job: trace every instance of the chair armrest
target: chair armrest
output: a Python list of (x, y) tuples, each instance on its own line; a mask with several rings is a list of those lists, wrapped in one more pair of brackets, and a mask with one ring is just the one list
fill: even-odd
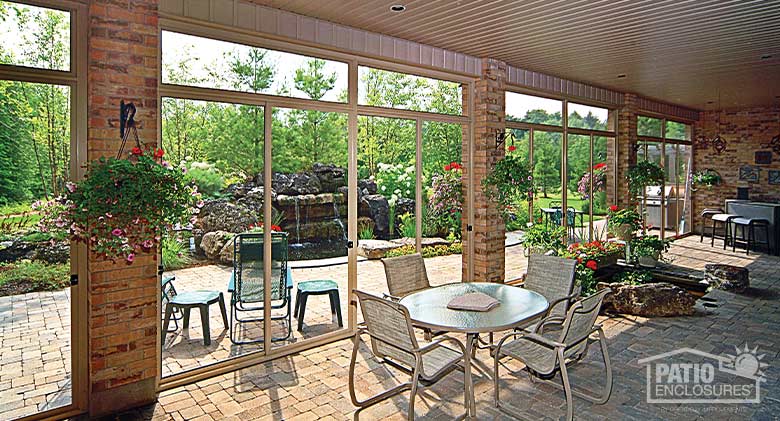
[(399, 302), (401, 299), (401, 297), (394, 296), (386, 293), (383, 293), (383, 298), (387, 299), (394, 302)]
[(555, 308), (555, 306), (561, 303), (566, 302), (570, 302), (570, 303), (574, 301), (578, 298), (579, 294), (575, 293), (573, 293), (567, 296), (563, 297), (562, 297), (550, 303), (547, 312), (547, 314)]
[(419, 353), (422, 355), (440, 346), (446, 342), (452, 342), (456, 343), (463, 354), (465, 355), (466, 349), (462, 342), (455, 338), (447, 335), (441, 335), (435, 340), (413, 351)]
[(561, 325), (565, 322), (565, 318), (561, 316), (548, 316), (548, 317), (539, 322), (536, 327), (534, 333), (539, 333), (545, 327), (552, 325)]

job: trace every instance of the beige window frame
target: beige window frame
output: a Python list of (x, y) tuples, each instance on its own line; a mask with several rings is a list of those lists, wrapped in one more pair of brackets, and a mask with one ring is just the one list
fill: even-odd
[[(88, 28), (88, 6), (81, 2), (66, 0), (13, 0), (17, 3), (70, 12), (70, 67), (69, 71), (44, 69), (13, 65), (0, 64), (0, 80), (69, 86), (71, 107), (70, 118), (70, 176), (74, 181), (84, 177), (84, 165), (87, 161), (87, 50)], [(70, 404), (21, 418), (21, 420), (60, 419), (75, 416), (86, 412), (88, 405), (89, 368), (87, 295), (89, 287), (87, 247), (72, 241), (70, 255), (71, 274), (77, 275), (79, 281), (71, 290), (71, 359), (72, 399)]]
[[(161, 107), (163, 97), (256, 105), (264, 106), (264, 180), (272, 180), (272, 109), (277, 108), (290, 108), (343, 113), (348, 116), (348, 218), (347, 237), (357, 245), (357, 152), (358, 116), (374, 116), (416, 120), (417, 168), (417, 248), (420, 249), (422, 188), (421, 129), (424, 121), (432, 121), (459, 124), (468, 128), (469, 138), (469, 154), (473, 154), (473, 115), (474, 79), (470, 76), (390, 62), (370, 57), (359, 56), (259, 35), (254, 32), (212, 24), (195, 24), (179, 18), (160, 18), (159, 35), (164, 30), (325, 59), (348, 63), (348, 99), (346, 103), (340, 103), (279, 96), (159, 83), (158, 88), (158, 103)], [(407, 110), (358, 105), (358, 65), (461, 83), (470, 101), (463, 104), (463, 115), (449, 115)], [(346, 328), (292, 344), (277, 347), (267, 346), (258, 351), (162, 378), (161, 355), (157, 357), (159, 390), (163, 391), (236, 370), (351, 337), (357, 327), (357, 311), (356, 304), (350, 296)], [(348, 291), (357, 289), (357, 247), (348, 250)], [(265, 301), (264, 343), (270, 344), (270, 288), (267, 284)], [(269, 230), (265, 233), (266, 283), (270, 282), (271, 235)], [(473, 185), (469, 178), (467, 196), (467, 222), (473, 226)], [(468, 248), (463, 252), (471, 255), (469, 262), (473, 262), (473, 232), (466, 232)], [(158, 44), (158, 80), (162, 81), (162, 46)], [(264, 219), (271, 220), (271, 206), (264, 206)], [(264, 203), (271, 203), (270, 189), (265, 189)], [(469, 264), (467, 280), (473, 278), (473, 267)], [(162, 139), (161, 120), (158, 124), (158, 134)]]

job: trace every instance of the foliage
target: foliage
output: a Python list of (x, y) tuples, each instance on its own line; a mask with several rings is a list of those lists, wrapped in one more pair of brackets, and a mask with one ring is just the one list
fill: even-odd
[(623, 252), (624, 246), (618, 243), (609, 241), (605, 242), (594, 240), (596, 241), (581, 243), (574, 243), (568, 246), (567, 251), (582, 259), (597, 259)]
[(525, 231), (524, 236), (521, 242), (527, 249), (534, 250), (544, 253), (551, 250), (557, 250), (565, 248), (564, 238), (566, 237), (566, 233), (565, 228), (560, 226), (550, 227), (544, 224), (534, 224)]
[(633, 285), (639, 285), (653, 281), (653, 277), (651, 272), (646, 270), (627, 270), (619, 273), (615, 275), (612, 279), (613, 282), (623, 283)]
[(403, 237), (412, 238), (416, 238), (416, 225), (415, 216), (409, 212), (399, 216), (400, 222), (400, 233)]
[(195, 185), (200, 193), (206, 197), (217, 197), (224, 185), (224, 179), (219, 171), (214, 165), (203, 162), (186, 162), (184, 166), (186, 173), (186, 179)]
[(599, 268), (598, 263), (598, 259), (616, 253), (622, 252), (623, 248), (621, 244), (610, 242), (593, 241), (593, 242), (580, 244), (576, 243), (571, 245), (567, 248), (559, 251), (559, 256), (570, 259), (576, 259), (577, 263), (575, 275), (575, 281), (581, 286), (583, 295), (589, 295), (595, 291), (595, 273)]
[(37, 201), (32, 204), (32, 209), (40, 214), (40, 219), (37, 226), (40, 232), (49, 234), (51, 238), (60, 240), (67, 237), (69, 226), (68, 222), (66, 218), (67, 210), (66, 199), (63, 197), (47, 201)]
[[(461, 242), (455, 242), (449, 245), (443, 245), (423, 247), (421, 253), (424, 258), (443, 256), (454, 254), (461, 254), (463, 250)], [(413, 254), (417, 252), (415, 245), (405, 245), (387, 252), (386, 257), (394, 257)]]
[(374, 234), (374, 229), (372, 225), (367, 223), (359, 225), (358, 238), (361, 240), (367, 240), (374, 239), (375, 235)]
[(716, 185), (720, 185), (722, 181), (722, 177), (714, 170), (710, 169), (706, 169), (701, 171), (698, 171), (692, 175), (692, 183), (696, 186), (702, 186), (711, 187)]
[(189, 252), (189, 247), (170, 235), (165, 235), (162, 240), (161, 245), (162, 264), (164, 265), (165, 270), (174, 270), (184, 268), (192, 264), (193, 260)]
[(659, 164), (649, 161), (639, 161), (633, 166), (629, 167), (626, 176), (630, 192), (635, 196), (642, 194), (647, 186), (660, 185), (664, 182), (665, 176), (664, 170)]
[(36, 224), (40, 217), (37, 215), (30, 212), (24, 212), (24, 214), (13, 216), (8, 215), (0, 217), (0, 233), (5, 234), (13, 234), (26, 231), (30, 227)]
[(124, 258), (129, 264), (134, 261), (136, 253), (150, 251), (160, 242), (163, 230), (174, 225), (187, 223), (194, 212), (200, 196), (196, 189), (188, 184), (184, 172), (165, 162), (159, 164), (154, 158), (162, 158), (162, 150), (149, 150), (145, 152), (136, 146), (129, 159), (102, 158), (89, 164), (84, 180), (69, 186), (66, 205), (67, 210), (62, 218), (69, 223), (71, 237), (77, 240), (88, 242), (93, 250), (101, 256), (111, 259)]
[(515, 155), (510, 154), (497, 162), (494, 167), (490, 172), (482, 181), (482, 186), (483, 192), (487, 199), (497, 204), (502, 216), (506, 220), (508, 216), (507, 209), (516, 201), (523, 201), (533, 197), (533, 177), (528, 167), (527, 160)]
[(388, 164), (378, 163), (378, 172), (375, 179), (377, 184), (378, 193), (387, 197), (391, 206), (394, 206), (400, 198), (414, 200), (416, 183), (415, 176), (415, 166), (406, 166), (402, 164)]
[(13, 215), (18, 215), (32, 210), (31, 204), (24, 202), (26, 203), (14, 203), (6, 205), (0, 206), (0, 216)]
[[(19, 238), (20, 240), (28, 242), (44, 242), (52, 240), (54, 238), (50, 232), (35, 231), (27, 234)], [(57, 238), (60, 239), (62, 238)]]
[(584, 174), (578, 183), (577, 190), (585, 201), (590, 198), (590, 192), (591, 172), (593, 177), (593, 192), (601, 192), (605, 191), (606, 185), (606, 178), (607, 168), (606, 163), (600, 163), (593, 166), (592, 172), (589, 171)]
[[(260, 222), (256, 224), (250, 224), (248, 228), (247, 232), (252, 233), (263, 233), (264, 231), (264, 226), (263, 222)], [(271, 231), (274, 232), (284, 232), (282, 228), (278, 225), (272, 224), (271, 227)]]
[(445, 166), (443, 174), (437, 174), (432, 177), (431, 193), (429, 199), (428, 218), (430, 222), (436, 229), (440, 233), (452, 234), (459, 238), (461, 234), (461, 218), (463, 207), (463, 190), (462, 173), (460, 164), (453, 162)]
[(609, 230), (613, 235), (620, 236), (627, 233), (623, 233), (622, 230), (626, 229), (631, 233), (638, 231), (642, 228), (642, 218), (636, 210), (632, 209), (619, 209), (617, 206), (613, 205), (609, 208), (608, 219), (608, 226)]
[(57, 290), (66, 287), (70, 285), (70, 264), (50, 264), (39, 261), (21, 260), (13, 263), (0, 263), (0, 287), (7, 288), (12, 284), (21, 283), (28, 283), (32, 284), (32, 291)]
[(655, 235), (651, 236), (644, 236), (633, 239), (630, 244), (631, 254), (633, 258), (643, 257), (643, 256), (656, 258), (660, 259), (664, 253), (668, 251), (672, 242), (666, 239), (662, 239)]

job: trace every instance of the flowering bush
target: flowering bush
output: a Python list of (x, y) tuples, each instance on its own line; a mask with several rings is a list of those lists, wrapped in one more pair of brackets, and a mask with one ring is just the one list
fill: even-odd
[[(262, 233), (264, 229), (263, 222), (259, 222), (256, 224), (250, 224), (248, 228), (248, 232), (255, 233)], [(274, 232), (283, 232), (282, 228), (278, 225), (271, 224), (271, 231)]]
[(612, 242), (602, 242), (597, 240), (589, 243), (576, 243), (569, 245), (566, 249), (559, 252), (561, 257), (577, 260), (577, 264), (575, 278), (576, 282), (581, 286), (583, 295), (588, 295), (595, 291), (595, 281), (594, 274), (599, 268), (599, 259), (615, 253), (619, 253), (623, 251), (624, 245)]
[(152, 251), (161, 241), (163, 230), (192, 220), (202, 204), (197, 188), (188, 184), (184, 172), (161, 160), (164, 153), (161, 149), (149, 149), (145, 151), (135, 146), (129, 159), (102, 158), (89, 164), (84, 179), (75, 184), (69, 183), (62, 220), (66, 221), (73, 239), (88, 243), (93, 251), (102, 257), (110, 259), (122, 258), (131, 264), (135, 259), (136, 253)]
[(415, 187), (416, 183), (415, 176), (415, 166), (405, 166), (402, 164), (395, 165), (391, 164), (377, 163), (378, 171), (376, 177), (377, 188), (379, 193), (388, 198), (388, 201), (392, 207), (402, 198), (415, 200)]
[(32, 210), (37, 211), (40, 217), (38, 224), (38, 231), (49, 234), (52, 239), (60, 240), (66, 238), (68, 234), (68, 222), (65, 217), (67, 209), (65, 197), (60, 197), (47, 201), (36, 201), (31, 205)]
[(487, 199), (497, 204), (502, 215), (506, 221), (508, 217), (507, 209), (516, 201), (523, 201), (532, 199), (533, 193), (533, 177), (526, 158), (510, 154), (496, 163), (493, 169), (482, 181), (483, 192)]
[(431, 223), (440, 231), (453, 234), (460, 239), (461, 216), (463, 207), (463, 192), (462, 173), (460, 164), (454, 162), (445, 166), (443, 174), (437, 174), (432, 177), (431, 193), (429, 199), (429, 208)]
[[(593, 192), (601, 192), (605, 191), (606, 185), (606, 176), (607, 168), (606, 163), (600, 163), (593, 166), (592, 176), (593, 174)], [(583, 200), (588, 200), (590, 197), (590, 186), (591, 172), (587, 171), (583, 176), (578, 183), (578, 190)]]
[(633, 233), (643, 228), (642, 219), (638, 212), (633, 209), (621, 209), (615, 205), (611, 205), (607, 216), (608, 222), (608, 230), (614, 235), (620, 238), (627, 239), (631, 237)]
[(720, 185), (722, 181), (720, 174), (716, 171), (711, 169), (704, 169), (706, 170), (698, 171), (691, 176), (692, 183), (696, 186), (704, 186), (710, 188), (713, 186)]

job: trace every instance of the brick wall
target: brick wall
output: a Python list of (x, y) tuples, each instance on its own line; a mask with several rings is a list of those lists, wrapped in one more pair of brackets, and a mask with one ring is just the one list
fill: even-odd
[(780, 134), (780, 107), (773, 108), (757, 108), (716, 112), (704, 112), (700, 114), (700, 120), (695, 126), (695, 136), (702, 134), (708, 137), (712, 137), (718, 134), (727, 142), (727, 149), (719, 155), (712, 148), (704, 149), (697, 148), (694, 153), (694, 171), (711, 168), (717, 171), (723, 178), (724, 183), (711, 189), (699, 188), (693, 195), (694, 229), (699, 230), (701, 220), (698, 215), (705, 207), (723, 207), (725, 199), (736, 198), (737, 187), (750, 187), (750, 199), (780, 202), (780, 185), (768, 185), (768, 169), (780, 170), (780, 154), (773, 154), (773, 161), (771, 165), (758, 165), (761, 169), (759, 183), (749, 183), (738, 180), (740, 165), (755, 165), (755, 152), (772, 150), (760, 145), (769, 143), (772, 137)]
[[(89, 329), (90, 415), (99, 415), (150, 402), (156, 399), (157, 343), (159, 324), (157, 309), (158, 293), (157, 263), (153, 255), (138, 256), (133, 265), (101, 261), (91, 256), (89, 262)], [(143, 142), (155, 145), (157, 141), (157, 79), (158, 41), (157, 0), (92, 0), (89, 10), (89, 55), (88, 78), (89, 90), (88, 160), (117, 154), (120, 144), (118, 129), (119, 100), (135, 102), (140, 137)]]
[[(464, 136), (464, 176), (469, 177), (467, 159), (473, 160), (474, 205), (474, 281), (503, 282), (505, 253), (504, 249), (505, 227), (497, 208), (494, 203), (489, 203), (482, 192), (481, 182), (496, 161), (504, 156), (504, 148), (496, 148), (496, 131), (504, 132), (505, 128), (505, 97), (506, 63), (491, 59), (482, 59), (482, 75), (475, 86), (474, 111), (474, 136), (473, 156), (469, 157), (466, 141), (469, 137)], [(464, 271), (468, 264), (469, 257), (468, 253), (463, 253)], [(468, 278), (464, 272), (464, 279)]]
[(635, 147), (637, 143), (636, 129), (637, 127), (637, 103), (638, 97), (633, 94), (625, 94), (624, 105), (618, 111), (617, 115), (618, 123), (616, 144), (614, 148), (610, 147), (608, 151), (610, 162), (613, 162), (615, 149), (617, 152), (617, 172), (614, 176), (616, 187), (613, 192), (608, 192), (608, 204), (616, 204), (621, 207), (629, 207), (631, 203), (630, 195), (625, 177), (628, 168), (636, 163), (637, 156)]

